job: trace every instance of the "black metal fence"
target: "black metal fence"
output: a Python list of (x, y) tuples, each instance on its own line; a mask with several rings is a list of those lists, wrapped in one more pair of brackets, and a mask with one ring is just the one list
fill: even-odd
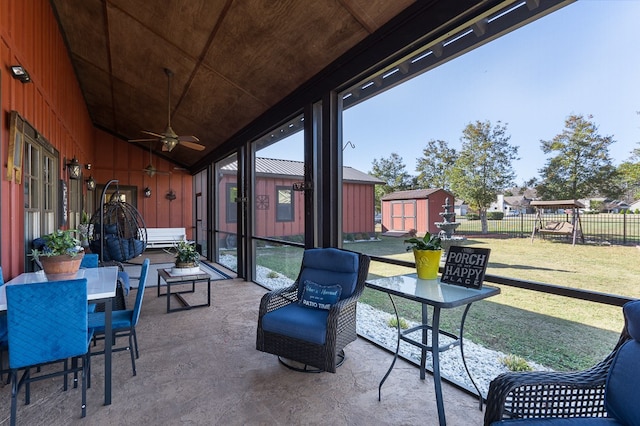
[[(640, 244), (640, 214), (623, 214), (601, 213), (599, 214), (586, 214), (580, 215), (578, 227), (584, 237), (585, 243), (598, 244), (634, 245)], [(517, 216), (507, 216), (500, 220), (488, 220), (488, 233), (492, 235), (498, 235), (523, 238), (524, 237), (531, 237), (534, 227), (540, 225), (535, 214), (522, 214)], [(462, 235), (478, 235), (482, 234), (481, 220), (469, 220), (463, 216), (457, 216), (456, 221), (461, 223), (454, 233)], [(542, 215), (542, 223), (543, 227), (547, 222), (572, 222), (571, 214), (560, 213), (548, 214)], [(570, 240), (571, 236), (545, 234), (544, 238), (562, 238)], [(536, 233), (536, 238), (542, 238), (540, 234)]]

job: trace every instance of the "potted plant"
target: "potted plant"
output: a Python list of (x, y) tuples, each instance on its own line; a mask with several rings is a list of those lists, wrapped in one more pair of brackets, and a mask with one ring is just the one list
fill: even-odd
[(80, 246), (80, 242), (75, 236), (76, 230), (65, 230), (59, 229), (34, 241), (34, 250), (33, 248), (30, 255), (42, 268), (46, 274), (69, 274), (77, 272), (84, 255), (84, 249)]
[(412, 250), (414, 254), (418, 278), (423, 279), (435, 279), (437, 278), (442, 250), (442, 243), (441, 238), (436, 234), (432, 234), (427, 231), (423, 238), (413, 237), (403, 241), (411, 245), (407, 247), (407, 251)]
[(83, 248), (89, 247), (90, 223), (90, 218), (86, 211), (83, 210), (82, 212), (80, 225), (78, 225), (78, 229), (80, 244)]
[(175, 244), (174, 248), (175, 252), (175, 266), (171, 271), (179, 274), (194, 273), (199, 271), (200, 254), (196, 249), (195, 242), (191, 242), (182, 240)]

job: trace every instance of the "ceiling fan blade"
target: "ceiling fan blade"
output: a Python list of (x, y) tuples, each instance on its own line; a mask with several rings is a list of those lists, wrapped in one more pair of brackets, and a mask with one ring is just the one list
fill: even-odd
[(179, 136), (177, 137), (179, 141), (193, 142), (197, 142), (201, 141), (195, 136)]
[(180, 144), (188, 148), (193, 149), (199, 151), (201, 151), (205, 149), (205, 146), (203, 145), (192, 142), (184, 141), (180, 140), (179, 143)]
[(130, 142), (146, 142), (155, 141), (158, 139), (156, 138), (152, 139), (148, 138), (146, 139), (131, 139), (127, 141)]
[(142, 130), (141, 132), (147, 134), (148, 134), (157, 138), (161, 138), (165, 136), (164, 135), (154, 132)]

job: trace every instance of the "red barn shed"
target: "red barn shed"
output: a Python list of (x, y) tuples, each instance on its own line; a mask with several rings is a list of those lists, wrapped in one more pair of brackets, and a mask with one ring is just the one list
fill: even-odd
[(443, 220), (439, 213), (444, 211), (443, 206), (447, 197), (449, 199), (449, 203), (452, 207), (455, 202), (453, 194), (443, 189), (420, 189), (416, 190), (400, 191), (385, 195), (381, 198), (382, 206), (382, 232), (401, 232), (406, 233), (413, 229), (416, 229), (418, 235), (424, 235), (427, 231), (431, 233), (438, 233), (439, 229), (433, 224)]

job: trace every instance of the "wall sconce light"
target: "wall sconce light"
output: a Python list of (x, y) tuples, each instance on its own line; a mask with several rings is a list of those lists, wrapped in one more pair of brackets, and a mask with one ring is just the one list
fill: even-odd
[(75, 156), (73, 158), (67, 165), (69, 173), (69, 178), (72, 179), (76, 179), (74, 180), (80, 179), (81, 175), (81, 171), (82, 169), (81, 165)]
[(12, 65), (10, 66), (12, 77), (24, 83), (32, 82), (30, 76), (26, 70), (25, 68), (20, 65)]
[(92, 165), (91, 163), (87, 163), (86, 165), (85, 163), (85, 169), (90, 170), (91, 170)]
[(165, 196), (165, 198), (171, 202), (172, 201), (176, 199), (177, 197), (174, 191), (175, 190), (170, 189)]
[(90, 175), (90, 177), (86, 180), (87, 190), (92, 191), (94, 191), (96, 188), (96, 182), (94, 178)]
[(145, 187), (143, 191), (144, 191), (144, 197), (146, 198), (150, 198), (151, 196), (151, 189), (149, 187)]

